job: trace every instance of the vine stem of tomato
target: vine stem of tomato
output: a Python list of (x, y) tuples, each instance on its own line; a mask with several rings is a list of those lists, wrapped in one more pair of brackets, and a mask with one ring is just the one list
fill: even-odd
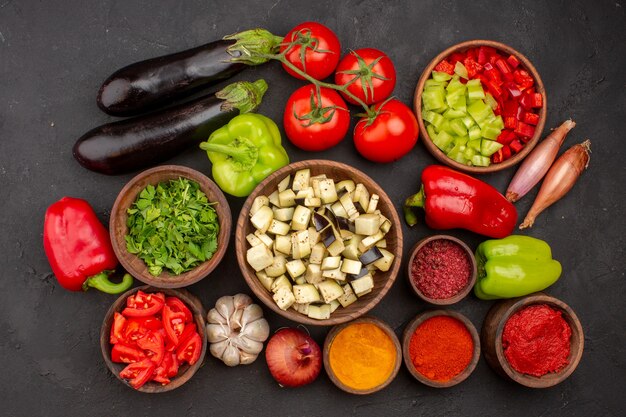
[(354, 95), (347, 90), (348, 84), (344, 86), (340, 86), (332, 83), (323, 82), (312, 77), (308, 74), (297, 67), (287, 60), (284, 52), (279, 54), (266, 54), (262, 55), (263, 58), (275, 60), (280, 62), (294, 72), (316, 86), (319, 90), (320, 87), (328, 88), (340, 92), (344, 94), (358, 104), (363, 107), (365, 113), (370, 120), (376, 117), (377, 112), (371, 108), (359, 98)]

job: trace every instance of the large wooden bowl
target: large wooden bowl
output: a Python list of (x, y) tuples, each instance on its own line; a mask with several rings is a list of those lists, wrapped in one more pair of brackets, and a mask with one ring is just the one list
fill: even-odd
[[(413, 377), (423, 384), (436, 388), (445, 388), (457, 385), (469, 377), (474, 370), (480, 358), (481, 345), (478, 333), (475, 327), (469, 319), (463, 315), (457, 312), (448, 310), (430, 310), (419, 314), (407, 325), (403, 333), (402, 347), (404, 360), (405, 365)], [(449, 316), (463, 323), (469, 332), (473, 341), (474, 349), (471, 361), (468, 365), (462, 372), (451, 379), (445, 382), (433, 380), (428, 378), (416, 370), (410, 356), (410, 344), (411, 338), (415, 331), (424, 321), (436, 316)]]
[[(385, 295), (393, 284), (398, 274), (401, 262), (403, 245), (402, 240), (402, 227), (395, 207), (385, 192), (376, 182), (359, 170), (344, 164), (332, 161), (322, 160), (309, 160), (290, 164), (273, 173), (258, 185), (246, 201), (241, 211), (237, 222), (236, 237), (236, 250), (238, 262), (242, 273), (247, 283), (256, 296), (268, 307), (280, 315), (296, 322), (309, 325), (317, 325), (330, 326), (347, 322), (355, 319), (370, 311)], [(370, 193), (377, 193), (380, 197), (378, 207), (384, 215), (392, 221), (392, 229), (386, 234), (387, 245), (386, 249), (395, 255), (394, 263), (388, 272), (377, 272), (374, 278), (375, 285), (373, 290), (368, 294), (361, 297), (355, 302), (346, 308), (340, 307), (326, 320), (316, 320), (290, 309), (283, 311), (275, 303), (270, 292), (264, 287), (258, 279), (253, 268), (248, 265), (246, 258), (246, 253), (248, 246), (246, 239), (247, 234), (254, 232), (254, 228), (250, 222), (249, 212), (253, 201), (259, 195), (268, 195), (277, 189), (277, 185), (282, 179), (298, 170), (307, 168), (311, 170), (311, 176), (325, 174), (336, 182), (346, 179), (351, 179), (357, 183), (363, 183)]]
[(109, 309), (105, 316), (100, 333), (100, 344), (102, 353), (105, 363), (109, 369), (121, 382), (130, 387), (127, 380), (120, 377), (120, 371), (124, 369), (127, 364), (113, 362), (111, 359), (111, 352), (112, 346), (109, 341), (111, 329), (114, 313), (119, 313), (125, 308), (127, 298), (140, 290), (147, 293), (161, 292), (168, 296), (173, 296), (177, 297), (187, 305), (192, 312), (197, 329), (202, 341), (202, 348), (199, 360), (192, 366), (186, 364), (180, 366), (178, 376), (171, 378), (171, 383), (164, 385), (151, 381), (139, 388), (138, 391), (146, 393), (160, 393), (170, 391), (181, 386), (189, 380), (201, 366), (204, 360), (208, 343), (206, 336), (205, 317), (206, 313), (199, 299), (184, 289), (162, 289), (149, 286), (142, 286), (131, 289), (120, 296)]
[[(123, 187), (115, 201), (110, 215), (110, 235), (113, 248), (116, 255), (123, 267), (133, 276), (144, 283), (161, 288), (181, 288), (192, 284), (208, 276), (222, 260), (228, 246), (232, 221), (229, 205), (224, 195), (216, 184), (202, 173), (187, 167), (172, 165), (163, 165), (142, 172), (132, 179)], [(200, 185), (200, 189), (207, 195), (209, 201), (216, 202), (215, 208), (218, 218), (220, 227), (217, 250), (210, 259), (204, 262), (187, 272), (177, 275), (172, 274), (165, 270), (158, 276), (152, 276), (143, 260), (127, 251), (125, 237), (128, 232), (127, 221), (128, 217), (127, 210), (135, 201), (140, 192), (148, 185), (153, 185), (181, 177), (195, 181)]]
[[(473, 287), (477, 278), (477, 266), (475, 256), (471, 249), (461, 240), (449, 235), (437, 234), (423, 239), (416, 243), (411, 250), (406, 272), (411, 287), (416, 295), (428, 303), (436, 305), (449, 305), (454, 304), (466, 297)], [(449, 240), (461, 246), (464, 250), (472, 266), (471, 274), (467, 284), (463, 289), (453, 296), (445, 299), (437, 299), (426, 296), (418, 287), (412, 278), (412, 267), (414, 259), (418, 252), (428, 243), (439, 239)]]
[[(477, 174), (496, 172), (514, 166), (526, 157), (539, 141), (546, 123), (547, 111), (547, 98), (544, 85), (538, 72), (531, 62), (523, 55), (512, 47), (499, 42), (487, 40), (470, 40), (452, 46), (446, 49), (434, 58), (424, 70), (417, 84), (414, 95), (414, 111), (416, 115), (423, 140), (422, 141), (430, 153), (440, 162), (461, 171)], [(460, 163), (450, 158), (434, 144), (427, 131), (422, 115), (422, 94), (425, 83), (430, 77), (436, 65), (455, 52), (463, 52), (474, 47), (489, 46), (507, 55), (513, 55), (517, 57), (522, 67), (530, 73), (535, 81), (535, 90), (543, 96), (543, 106), (539, 112), (539, 120), (532, 138), (527, 142), (522, 150), (505, 161), (485, 167), (468, 166)]]
[[(581, 323), (572, 309), (565, 303), (555, 298), (542, 293), (536, 293), (528, 296), (500, 301), (494, 304), (489, 311), (484, 321), (481, 333), (481, 338), (487, 362), (496, 372), (505, 378), (531, 388), (546, 388), (559, 384), (573, 373), (580, 361), (584, 347), (584, 337)], [(504, 354), (502, 343), (502, 333), (507, 320), (515, 313), (525, 307), (537, 304), (544, 304), (562, 312), (562, 316), (570, 326), (572, 332), (570, 342), (570, 352), (567, 365), (557, 373), (549, 373), (541, 377), (537, 377), (520, 373), (513, 369), (509, 364)]]
[[(402, 349), (399, 341), (393, 330), (389, 325), (378, 319), (373, 317), (362, 317), (352, 322), (339, 325), (332, 328), (326, 336), (323, 348), (323, 362), (326, 373), (334, 384), (342, 390), (351, 394), (364, 395), (370, 394), (382, 390), (394, 380), (398, 373), (401, 366), (402, 358)], [(374, 324), (388, 335), (395, 347), (395, 366), (388, 378), (384, 382), (379, 385), (366, 390), (356, 389), (346, 385), (337, 378), (330, 365), (330, 349), (335, 338), (342, 330), (351, 325), (360, 323), (365, 323)]]

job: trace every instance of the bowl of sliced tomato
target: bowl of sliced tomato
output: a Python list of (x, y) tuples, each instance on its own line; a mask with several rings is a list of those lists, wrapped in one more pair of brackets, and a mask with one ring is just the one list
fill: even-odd
[(547, 109), (547, 97), (541, 77), (529, 59), (513, 48), (500, 42), (485, 40), (471, 40), (451, 46), (436, 56), (424, 70), (416, 87), (414, 99), (414, 109), (425, 146), (437, 160), (456, 169), (470, 173), (488, 173), (508, 168), (520, 162), (539, 141), (546, 121)]
[(179, 387), (189, 380), (200, 367), (204, 359), (207, 347), (205, 323), (205, 311), (199, 299), (187, 291), (180, 289), (161, 289), (149, 286), (141, 286), (130, 290), (120, 296), (109, 309), (101, 326), (100, 339), (101, 349), (105, 363), (112, 373), (126, 385), (140, 392), (155, 393), (170, 391)]

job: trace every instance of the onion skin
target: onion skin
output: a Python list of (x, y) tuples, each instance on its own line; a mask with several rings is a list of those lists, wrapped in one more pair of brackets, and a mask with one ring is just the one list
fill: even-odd
[(530, 191), (544, 176), (556, 158), (559, 149), (563, 143), (569, 131), (575, 127), (576, 123), (570, 119), (564, 122), (544, 139), (524, 160), (521, 166), (517, 171), (508, 187), (505, 197), (511, 202), (516, 202)]
[(537, 216), (547, 208), (563, 197), (573, 186), (583, 171), (587, 168), (590, 158), (590, 139), (573, 146), (566, 151), (552, 166), (548, 172), (535, 200), (519, 229), (523, 229), (532, 226)]

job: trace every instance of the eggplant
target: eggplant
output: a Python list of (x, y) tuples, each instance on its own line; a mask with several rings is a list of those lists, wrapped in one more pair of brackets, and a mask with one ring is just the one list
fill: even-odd
[(313, 223), (317, 232), (321, 232), (322, 230), (326, 229), (329, 224), (331, 224), (329, 220), (323, 215), (316, 212), (316, 213), (313, 214)]
[(383, 256), (382, 252), (375, 246), (370, 249), (362, 254), (359, 258), (363, 265), (368, 265), (384, 257)]
[(283, 39), (263, 29), (254, 29), (227, 36), (220, 40), (187, 50), (134, 63), (117, 71), (107, 78), (100, 88), (97, 97), (97, 104), (105, 113), (115, 116), (134, 116), (158, 108), (174, 100), (185, 97), (233, 76), (249, 65), (257, 65), (267, 62), (268, 58), (259, 56), (276, 53)]
[(142, 116), (102, 125), (91, 130), (78, 139), (73, 148), (73, 154), (76, 160), (87, 169), (104, 174), (115, 175), (126, 173), (155, 165), (174, 156), (190, 146), (207, 139), (212, 132), (223, 126), (236, 116), (256, 109), (259, 105), (263, 95), (267, 89), (267, 83), (261, 79), (254, 82), (237, 82), (229, 85), (214, 95), (208, 95), (192, 101)]

